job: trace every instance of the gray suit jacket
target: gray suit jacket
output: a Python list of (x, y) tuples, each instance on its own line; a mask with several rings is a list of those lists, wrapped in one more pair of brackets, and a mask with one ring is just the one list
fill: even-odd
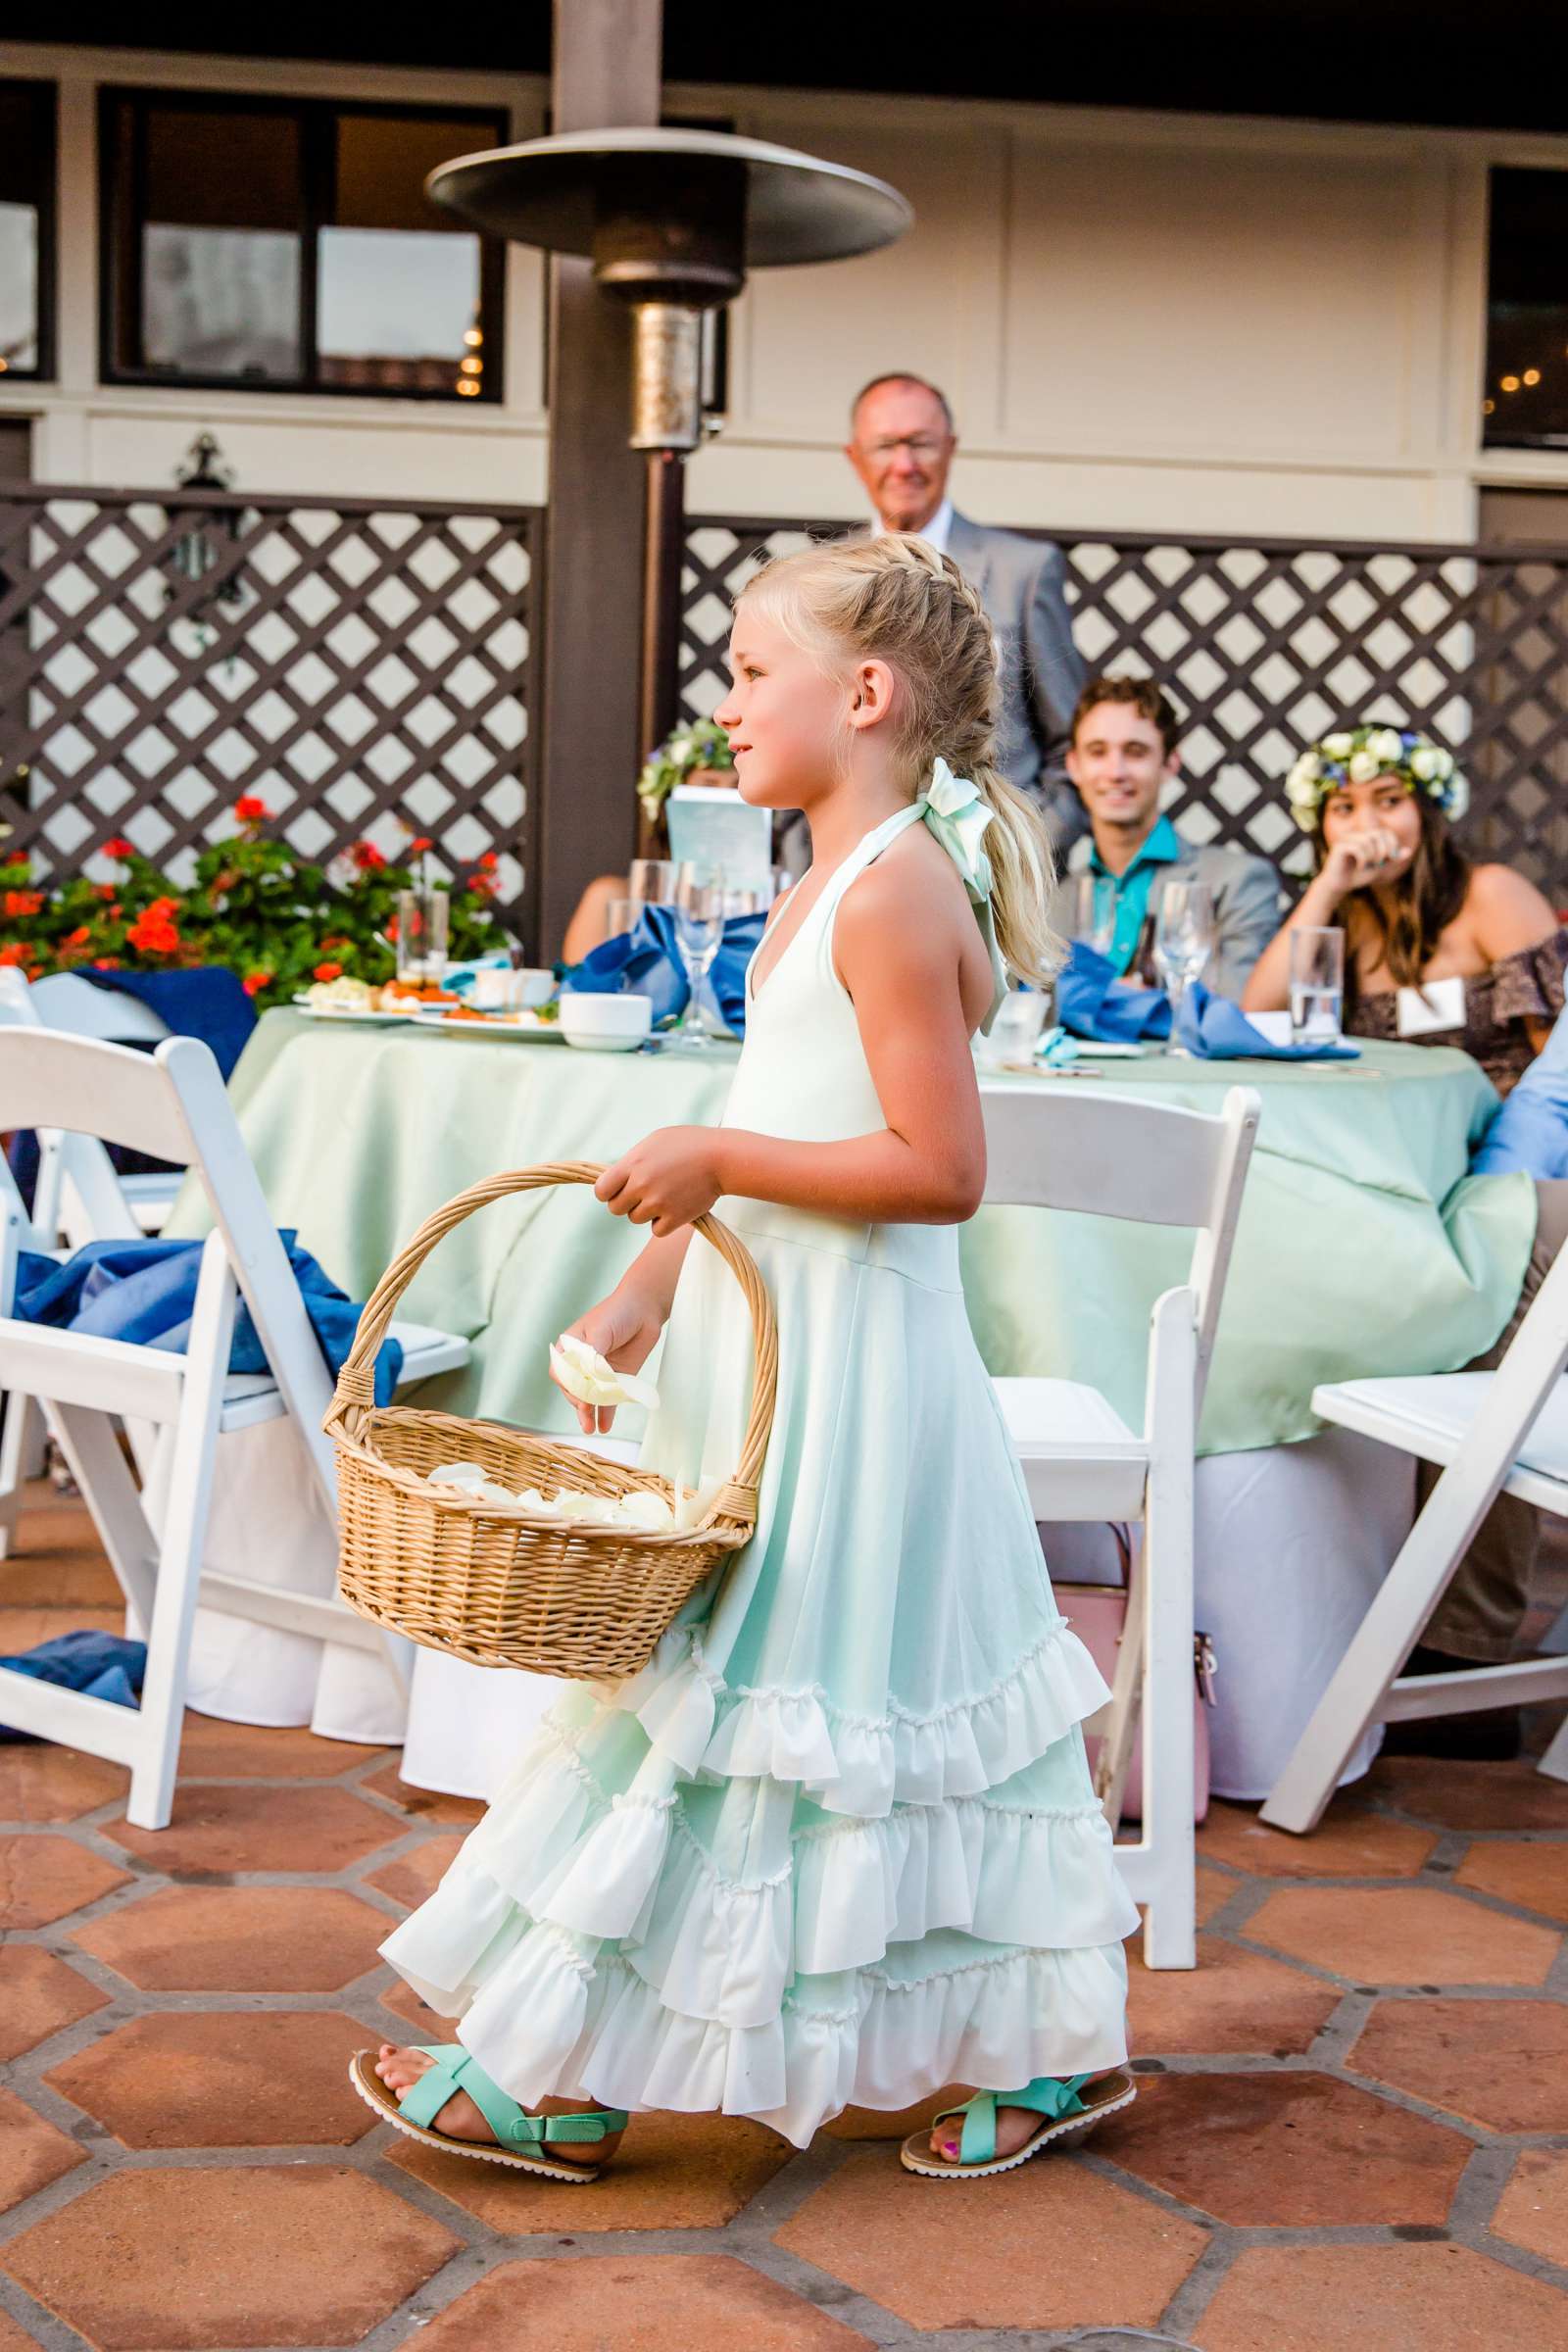
[[(1278, 873), (1266, 859), (1230, 846), (1183, 842), (1179, 858), (1157, 871), (1151, 897), (1151, 909), (1157, 903), (1160, 871), (1170, 879), (1201, 883), (1208, 888), (1215, 909), (1216, 948), (1200, 977), (1210, 992), (1238, 1001), (1256, 961), (1285, 919), (1286, 898)], [(1053, 927), (1070, 939), (1074, 926), (1075, 878), (1089, 869), (1091, 844), (1087, 838), (1074, 845), (1051, 907)]]
[(1062, 768), (1072, 711), (1086, 676), (1085, 665), (1074, 645), (1064, 591), (1065, 561), (1057, 545), (980, 525), (955, 511), (947, 551), (981, 597), (996, 633), (1002, 669), (1001, 765), (1009, 780), (1035, 798), (1049, 823), (1059, 858), (1088, 826), (1081, 805)]

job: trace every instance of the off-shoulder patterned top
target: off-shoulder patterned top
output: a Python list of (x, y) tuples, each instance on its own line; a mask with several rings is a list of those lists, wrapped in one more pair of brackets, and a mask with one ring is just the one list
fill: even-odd
[[(1551, 1024), (1563, 1008), (1565, 994), (1564, 970), (1568, 963), (1568, 928), (1560, 928), (1548, 940), (1507, 957), (1464, 981), (1465, 1014), (1463, 1028), (1429, 1032), (1407, 1042), (1432, 1046), (1460, 1047), (1478, 1060), (1501, 1095), (1508, 1095), (1536, 1054), (1526, 1026), (1527, 1019)], [(1397, 1038), (1396, 992), (1391, 990), (1359, 995), (1347, 1008), (1346, 1027), (1350, 1034), (1387, 1041)]]

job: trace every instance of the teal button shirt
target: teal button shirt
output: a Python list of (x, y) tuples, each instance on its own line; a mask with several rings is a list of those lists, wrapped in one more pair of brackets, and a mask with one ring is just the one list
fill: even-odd
[(1118, 976), (1124, 975), (1132, 963), (1148, 912), (1151, 893), (1160, 868), (1175, 862), (1181, 854), (1180, 840), (1170, 819), (1162, 814), (1123, 874), (1114, 876), (1101, 859), (1098, 850), (1091, 846), (1090, 871), (1111, 883), (1117, 910), (1108, 954)]

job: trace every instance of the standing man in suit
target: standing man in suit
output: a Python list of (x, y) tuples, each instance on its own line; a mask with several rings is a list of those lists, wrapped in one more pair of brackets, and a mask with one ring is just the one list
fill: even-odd
[(1003, 701), (999, 738), (999, 763), (1008, 779), (1035, 799), (1049, 826), (1058, 861), (1087, 826), (1082, 804), (1066, 777), (1063, 763), (1073, 712), (1086, 668), (1074, 646), (1064, 593), (1065, 564), (1059, 547), (975, 523), (955, 510), (946, 485), (957, 443), (951, 407), (941, 390), (915, 375), (900, 371), (875, 378), (858, 393), (851, 415), (851, 438), (845, 453), (870, 499), (878, 529), (915, 533), (951, 557), (978, 592), (994, 626), (1001, 664)]

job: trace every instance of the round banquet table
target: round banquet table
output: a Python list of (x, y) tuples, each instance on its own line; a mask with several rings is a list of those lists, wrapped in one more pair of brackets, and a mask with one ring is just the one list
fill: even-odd
[[(1535, 1191), (1525, 1176), (1467, 1178), (1467, 1156), (1496, 1102), (1479, 1066), (1453, 1050), (1368, 1043), (1355, 1062), (1197, 1061), (1165, 1054), (1092, 1063), (1096, 1078), (982, 1073), (985, 1089), (1024, 1089), (1039, 1100), (1042, 1152), (1050, 1151), (1052, 1102), (1069, 1085), (1211, 1110), (1234, 1083), (1255, 1088), (1263, 1103), (1200, 1434), (1197, 1611), (1220, 1661), (1211, 1735), (1214, 1790), (1243, 1798), (1265, 1794), (1408, 1527), (1413, 1474), (1406, 1459), (1314, 1421), (1311, 1390), (1333, 1379), (1455, 1369), (1492, 1345), (1514, 1307), (1534, 1236)], [(419, 1220), (460, 1189), (496, 1169), (557, 1159), (610, 1160), (656, 1125), (713, 1122), (721, 1115), (736, 1053), (585, 1055), (553, 1041), (322, 1022), (280, 1010), (263, 1019), (229, 1090), (273, 1214), (352, 1296), (364, 1298)], [(547, 1343), (616, 1280), (646, 1236), (607, 1214), (583, 1187), (506, 1199), (457, 1227), (414, 1277), (402, 1311), (468, 1340), (468, 1367), (425, 1386), (418, 1401), (545, 1429), (572, 1426), (547, 1372)], [(191, 1703), (243, 1721), (303, 1722), (341, 1739), (406, 1740), (405, 1776), (456, 1793), (488, 1794), (554, 1690), (543, 1678), (481, 1672), (420, 1650), (407, 1702), (375, 1658), (200, 1612)], [(1052, 1211), (985, 1208), (962, 1233), (964, 1285), (976, 1340), (990, 1371), (1090, 1380), (1133, 1427), (1141, 1425), (1148, 1312), (1159, 1293), (1185, 1278), (1192, 1243), (1185, 1233)], [(208, 1557), (231, 1572), (331, 1591), (332, 1534), (287, 1462), (293, 1433), (275, 1424), (222, 1440)], [(1093, 1529), (1047, 1529), (1047, 1555), (1057, 1575), (1105, 1575), (1107, 1547)], [(199, 1199), (178, 1203), (170, 1233), (203, 1230)], [(1350, 1762), (1351, 1778), (1375, 1753), (1375, 1734)]]

